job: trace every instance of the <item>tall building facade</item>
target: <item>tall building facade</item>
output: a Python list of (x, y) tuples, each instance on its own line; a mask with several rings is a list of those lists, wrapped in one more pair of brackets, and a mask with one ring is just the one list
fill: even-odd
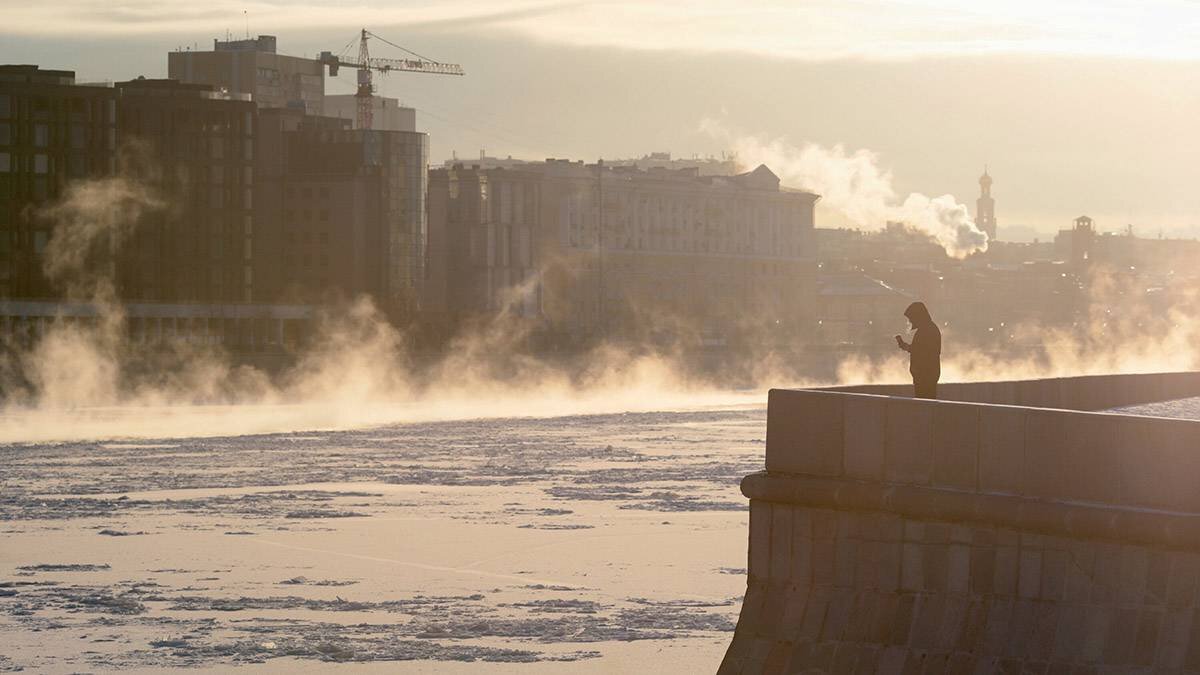
[(409, 320), (420, 308), (420, 295), (425, 273), (426, 207), (428, 140), (424, 133), (350, 129), (348, 121), (335, 118), (298, 115), (293, 111), (263, 111), (262, 116), (264, 153), (259, 166), (263, 177), (261, 206), (258, 212), (265, 238), (263, 245), (272, 253), (259, 261), (260, 273), (272, 296), (290, 302), (321, 302), (370, 295), (392, 319)]
[(277, 54), (275, 36), (261, 35), (253, 39), (220, 41), (214, 39), (213, 51), (176, 51), (168, 54), (168, 77), (186, 83), (205, 84), (234, 93), (250, 94), (260, 108), (286, 108), (318, 115), (322, 113), (324, 97), (324, 68), (317, 60)]
[(36, 216), (39, 209), (59, 200), (71, 180), (112, 175), (116, 169), (118, 93), (114, 88), (75, 85), (74, 71), (44, 70), (32, 65), (0, 65), (0, 298), (54, 298), (60, 293), (45, 276), (42, 257), (52, 234), (52, 223)]
[(257, 129), (257, 110), (248, 97), (219, 92), (206, 85), (185, 84), (172, 80), (139, 79), (114, 85), (118, 95), (118, 135), (130, 156), (121, 173), (149, 189), (164, 205), (144, 214), (134, 236), (122, 246), (116, 276), (119, 294), (127, 300), (165, 302), (248, 303), (263, 299), (255, 292), (254, 255), (255, 144)]
[(119, 175), (136, 182), (159, 207), (144, 210), (109, 261), (116, 292), (123, 300), (147, 302), (250, 302), (254, 299), (251, 255), (255, 109), (248, 96), (235, 97), (198, 85), (185, 85), (169, 80), (136, 80), (109, 87), (76, 85), (71, 71), (45, 71), (33, 66), (0, 66), (0, 297), (56, 300), (68, 290), (45, 276), (45, 252), (57, 225), (45, 210), (64, 196), (71, 181)]
[(977, 200), (976, 223), (980, 230), (987, 234), (989, 241), (997, 241), (997, 226), (995, 216), (995, 203), (991, 193), (992, 179), (986, 169), (979, 179), (981, 194)]
[(47, 249), (66, 224), (50, 210), (78, 180), (110, 178), (128, 179), (132, 191), (142, 191), (147, 205), (138, 216), (120, 212), (122, 237), (93, 237), (77, 266), (86, 278), (111, 280), (122, 305), (127, 333), (136, 342), (175, 340), (224, 345), (255, 358), (276, 358), (284, 341), (308, 331), (310, 308), (267, 304), (255, 277), (256, 256), (264, 254), (255, 241), (257, 110), (250, 97), (172, 81), (140, 79), (108, 86), (75, 85), (73, 72), (0, 65), (0, 334), (17, 342), (30, 342), (56, 321), (95, 322), (107, 312), (90, 294), (98, 288), (79, 287), (45, 275)]
[(451, 317), (504, 311), (540, 322), (551, 330), (574, 336), (625, 335), (677, 329), (705, 336), (726, 336), (757, 323), (798, 321), (811, 309), (815, 296), (813, 217), (816, 194), (781, 189), (778, 178), (764, 166), (739, 176), (700, 176), (697, 170), (635, 169), (550, 160), (543, 164), (488, 170), (458, 166), (433, 172), (430, 181), (430, 305), (440, 302)]
[[(357, 102), (354, 96), (324, 96), (324, 68), (318, 61), (277, 54), (274, 36), (261, 36), (255, 40), (215, 41), (213, 52), (173, 52), (168, 56), (171, 77), (250, 94), (260, 113), (260, 150), (256, 163), (256, 245), (264, 254), (256, 257), (254, 273), (263, 296), (276, 301), (310, 303), (333, 302), (368, 294), (393, 320), (407, 321), (419, 311), (425, 261), (428, 136), (415, 131), (415, 111), (400, 107), (395, 99), (377, 99), (377, 118), (385, 128), (358, 130), (353, 128)], [(323, 114), (327, 100), (331, 114)]]

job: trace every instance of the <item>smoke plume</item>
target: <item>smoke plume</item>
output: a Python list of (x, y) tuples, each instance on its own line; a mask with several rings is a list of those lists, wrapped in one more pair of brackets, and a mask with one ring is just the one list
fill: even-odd
[(932, 236), (952, 257), (961, 258), (988, 248), (987, 235), (978, 229), (966, 207), (949, 194), (933, 198), (914, 192), (901, 200), (894, 189), (891, 172), (881, 168), (877, 154), (867, 149), (848, 151), (841, 144), (828, 148), (812, 143), (796, 146), (783, 139), (733, 133), (717, 120), (706, 118), (700, 122), (700, 130), (725, 142), (735, 151), (740, 163), (749, 169), (763, 163), (778, 174), (785, 185), (810, 191), (821, 195), (823, 205), (837, 211), (858, 227), (877, 230), (889, 222), (900, 222)]

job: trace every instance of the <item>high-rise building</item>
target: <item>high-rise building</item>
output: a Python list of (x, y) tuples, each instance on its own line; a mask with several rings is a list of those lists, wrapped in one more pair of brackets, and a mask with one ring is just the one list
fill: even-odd
[(273, 297), (289, 301), (318, 302), (368, 295), (394, 320), (407, 320), (418, 308), (425, 273), (426, 195), (428, 143), (425, 133), (350, 129), (348, 120), (300, 115), (292, 111), (263, 111), (262, 116), (264, 151), (259, 166), (262, 174), (260, 218), (269, 254), (260, 259), (260, 269)]
[(52, 223), (37, 216), (38, 209), (59, 199), (71, 180), (109, 175), (115, 171), (117, 140), (117, 91), (109, 87), (76, 86), (73, 71), (39, 69), (36, 65), (1, 65), (0, 70), (0, 298), (52, 298), (60, 294), (46, 279), (43, 269), (43, 254), (52, 234)]
[(288, 108), (312, 114), (321, 114), (324, 100), (324, 73), (322, 64), (313, 59), (283, 55), (276, 52), (276, 36), (261, 35), (253, 39), (221, 41), (214, 39), (213, 51), (176, 51), (168, 54), (168, 77), (186, 83), (207, 84), (230, 92), (250, 94), (260, 108)]
[(997, 227), (994, 208), (995, 202), (991, 195), (991, 187), (993, 182), (986, 169), (979, 179), (981, 194), (977, 200), (976, 223), (979, 229), (988, 235), (989, 241), (995, 241), (997, 237)]
[(118, 136), (131, 156), (123, 174), (151, 191), (165, 206), (144, 213), (135, 233), (121, 248), (122, 261), (117, 266), (118, 290), (123, 298), (140, 301), (229, 303), (257, 301), (253, 265), (256, 109), (248, 96), (215, 91), (210, 86), (144, 78), (115, 84), (118, 97)]
[[(330, 302), (368, 295), (395, 321), (409, 320), (420, 307), (425, 258), (428, 136), (415, 131), (415, 112), (392, 99), (376, 99), (375, 129), (353, 129), (358, 105), (355, 96), (324, 96), (324, 68), (318, 61), (275, 54), (275, 37), (261, 35), (257, 40), (215, 41), (213, 52), (174, 52), (169, 55), (170, 73), (189, 81), (251, 93), (260, 113), (259, 151), (256, 162), (256, 245), (261, 254), (255, 258), (255, 273), (262, 295), (278, 301), (311, 303)], [(322, 114), (328, 101), (329, 115)]]
[(815, 289), (813, 214), (816, 194), (781, 189), (779, 180), (766, 166), (735, 176), (700, 176), (695, 168), (682, 170), (620, 168), (547, 159), (547, 163), (488, 170), (458, 166), (432, 172), (430, 180), (430, 306), (440, 301), (451, 318), (504, 311), (543, 323), (548, 330), (576, 336), (629, 334), (685, 322), (695, 335), (724, 336), (769, 318), (784, 325), (802, 318), (812, 307)]
[(60, 200), (72, 180), (117, 175), (131, 180), (161, 207), (146, 209), (130, 226), (116, 253), (113, 281), (122, 300), (149, 302), (252, 302), (251, 253), (255, 108), (246, 95), (240, 97), (174, 81), (138, 79), (110, 87), (75, 85), (72, 71), (45, 71), (33, 66), (0, 66), (0, 296), (33, 299), (59, 299), (67, 289), (53, 286), (44, 274), (44, 254), (56, 224), (40, 208)]
[[(94, 322), (107, 311), (93, 300), (103, 281), (112, 281), (130, 337), (137, 341), (178, 340), (225, 345), (239, 352), (274, 358), (286, 337), (305, 333), (310, 308), (264, 304), (255, 280), (256, 230), (254, 219), (257, 112), (248, 95), (217, 91), (208, 86), (142, 78), (109, 86), (76, 85), (73, 72), (0, 65), (0, 335), (29, 341), (57, 320)], [(124, 182), (94, 184), (102, 189), (91, 196), (113, 202), (94, 204), (101, 215), (135, 193), (145, 206), (138, 214), (119, 212), (111, 230), (89, 237), (78, 236), (91, 220), (66, 221), (50, 208), (67, 196), (74, 182), (108, 178)], [(48, 249), (66, 226), (75, 228), (74, 279), (48, 278), (45, 272)]]

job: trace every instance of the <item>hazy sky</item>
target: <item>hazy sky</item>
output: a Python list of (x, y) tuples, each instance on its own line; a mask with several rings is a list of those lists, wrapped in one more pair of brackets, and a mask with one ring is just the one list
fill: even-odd
[[(279, 35), (280, 52), (300, 55), (343, 49), (360, 25), (434, 59), (463, 63), (467, 78), (398, 74), (382, 80), (381, 91), (421, 110), (418, 123), (431, 134), (432, 161), (479, 153), (525, 157), (614, 158), (667, 149), (678, 156), (718, 153), (731, 145), (728, 136), (700, 129), (702, 120), (716, 120), (727, 132), (766, 140), (872, 150), (883, 168), (891, 171), (897, 192), (952, 193), (973, 207), (983, 163), (991, 167), (1000, 225), (1027, 224), (1048, 233), (1086, 212), (1105, 230), (1131, 223), (1144, 234), (1200, 227), (1200, 169), (1200, 3), (1180, 0), (997, 0), (993, 3), (940, 0), (737, 0), (545, 1), (499, 0), (263, 2), (138, 0), (0, 1), (0, 62), (28, 62), (78, 71), (81, 80), (165, 75), (166, 51), (187, 44), (210, 50), (212, 37), (263, 33)], [(353, 91), (352, 71), (327, 81), (330, 93)], [(377, 42), (374, 54), (395, 54)]]

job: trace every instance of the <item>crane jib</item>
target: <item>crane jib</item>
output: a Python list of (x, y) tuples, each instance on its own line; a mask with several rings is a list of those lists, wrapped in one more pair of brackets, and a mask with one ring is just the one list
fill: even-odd
[[(461, 65), (434, 61), (412, 51), (369, 32), (365, 28), (360, 31), (359, 51), (357, 60), (347, 60), (329, 51), (322, 51), (318, 58), (319, 63), (328, 67), (330, 76), (337, 76), (339, 68), (343, 66), (357, 69), (359, 105), (356, 128), (365, 129), (372, 128), (373, 111), (371, 101), (374, 89), (371, 79), (372, 72), (379, 72), (385, 74), (395, 71), (461, 76), (466, 74)], [(368, 37), (374, 37), (415, 57), (402, 59), (389, 59), (369, 56)], [(351, 45), (347, 45), (343, 52)]]

